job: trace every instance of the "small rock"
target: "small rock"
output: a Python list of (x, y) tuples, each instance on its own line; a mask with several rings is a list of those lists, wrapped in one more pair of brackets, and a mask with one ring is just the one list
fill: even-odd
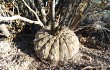
[(8, 37), (10, 36), (9, 30), (7, 28), (5, 24), (0, 24), (0, 29), (5, 36)]
[(5, 41), (1, 41), (0, 44), (0, 53), (5, 53), (10, 51), (11, 49), (11, 48), (10, 45), (11, 47), (10, 43), (9, 43)]

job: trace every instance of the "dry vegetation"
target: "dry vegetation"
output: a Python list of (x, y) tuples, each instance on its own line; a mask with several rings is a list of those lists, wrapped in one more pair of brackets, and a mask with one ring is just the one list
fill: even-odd
[[(110, 1), (108, 0), (100, 0), (97, 2), (94, 0), (56, 0), (55, 8), (55, 12), (52, 12), (51, 4), (51, 0), (4, 0), (0, 0), (0, 31), (1, 29), (0, 38), (0, 70), (45, 70), (43, 69), (52, 70), (110, 70), (110, 20)], [(69, 28), (74, 31), (74, 32), (77, 36), (79, 38), (79, 42), (81, 43), (79, 51), (74, 55), (72, 59), (65, 61), (59, 62), (57, 65), (53, 66), (47, 61), (44, 59), (39, 58), (39, 57), (40, 56), (36, 55), (36, 52), (34, 48), (35, 46), (34, 42), (36, 33), (40, 31), (38, 30), (50, 25), (52, 25), (51, 31), (52, 30), (54, 31), (49, 33), (53, 34), (59, 32), (60, 34), (60, 27), (61, 29), (64, 25), (65, 26)], [(61, 33), (66, 36), (63, 37), (67, 37), (65, 33)], [(72, 34), (68, 32), (67, 32), (67, 34)], [(53, 24), (51, 23), (55, 23), (55, 25)], [(46, 30), (42, 31), (45, 32), (45, 31)], [(39, 52), (37, 54), (40, 52), (36, 51)]]

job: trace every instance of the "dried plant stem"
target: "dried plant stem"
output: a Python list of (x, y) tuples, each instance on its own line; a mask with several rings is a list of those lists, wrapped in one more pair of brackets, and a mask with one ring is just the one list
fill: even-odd
[(72, 25), (70, 27), (71, 30), (75, 30), (74, 29), (80, 21), (82, 18), (83, 16), (80, 12), (74, 19), (74, 21)]
[(34, 13), (34, 14), (39, 22), (40, 20), (37, 14), (34, 10), (29, 7), (31, 6), (27, 6), (29, 5), (23, 0), (22, 0), (28, 9), (33, 13)]
[[(28, 9), (33, 13), (34, 13), (37, 19), (37, 21), (33, 21), (26, 18), (24, 18), (24, 22), (26, 20), (28, 22), (33, 23), (34, 22), (36, 24), (40, 24), (41, 26), (45, 26), (44, 25), (39, 18), (37, 14), (34, 10), (29, 7), (31, 6), (28, 6), (26, 2), (23, 0), (22, 0)], [(22, 18), (24, 17), (19, 17)], [(22, 19), (21, 18), (21, 20), (22, 20)]]
[(44, 8), (42, 6), (41, 10), (41, 14), (43, 18), (41, 19), (43, 19), (43, 23), (46, 25), (47, 20), (46, 15), (47, 15)]
[[(34, 13), (37, 19), (37, 21), (33, 21), (37, 24), (39, 23), (41, 26), (45, 26), (44, 25), (39, 18), (37, 14), (34, 10), (29, 7), (31, 6), (27, 6), (29, 5), (23, 0), (22, 0), (28, 9), (33, 13)], [(44, 10), (43, 11), (44, 13)], [(32, 21), (32, 20), (31, 19), (31, 21)]]
[(46, 25), (47, 20), (46, 16), (47, 16), (45, 7), (44, 6), (43, 0), (37, 0), (39, 6), (39, 10), (42, 18), (41, 21)]
[(44, 26), (42, 22), (40, 21), (34, 21), (24, 17), (18, 16), (20, 15), (14, 15), (16, 16), (8, 17), (0, 17), (0, 20), (3, 21), (7, 21), (19, 19), (23, 21), (25, 21), (31, 23), (38, 24), (42, 26)]
[(74, 29), (81, 20), (83, 16), (82, 14), (83, 14), (85, 8), (87, 7), (88, 1), (85, 0), (81, 3), (80, 4), (77, 9), (77, 13), (76, 17), (75, 17), (73, 22), (71, 26), (70, 27), (71, 30), (75, 30)]
[[(23, 21), (30, 22), (28, 23), (38, 24), (42, 26), (44, 26), (42, 22), (40, 21), (35, 21), (28, 19), (24, 17), (18, 16), (20, 15), (14, 15), (16, 16), (8, 17), (4, 17), (0, 16), (0, 21), (10, 21), (14, 20), (19, 19)], [(5, 24), (0, 24), (0, 29), (5, 36), (8, 37), (10, 36), (9, 30), (7, 28)]]
[(55, 0), (52, 0), (51, 5), (51, 19), (52, 17), (51, 29), (52, 33), (55, 29)]

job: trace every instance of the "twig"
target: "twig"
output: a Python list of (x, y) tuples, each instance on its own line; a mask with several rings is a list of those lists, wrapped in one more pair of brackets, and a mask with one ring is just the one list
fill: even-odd
[(23, 0), (22, 0), (28, 9), (33, 13), (34, 13), (38, 21), (40, 21), (40, 20), (37, 14), (34, 10), (29, 7), (31, 6), (27, 6), (29, 5)]
[(46, 14), (43, 2), (43, 0), (37, 0), (38, 4), (40, 7), (39, 9), (42, 17), (42, 22), (46, 25), (47, 20), (46, 17), (47, 14)]
[(0, 21), (7, 21), (19, 19), (30, 23), (38, 24), (42, 26), (44, 26), (42, 22), (40, 21), (34, 21), (24, 17), (18, 16), (20, 15), (14, 15), (16, 16), (8, 17), (1, 17), (0, 15)]
[[(35, 23), (36, 24), (40, 24), (41, 26), (45, 26), (44, 25), (39, 18), (37, 14), (34, 10), (29, 7), (31, 6), (27, 6), (29, 5), (23, 0), (22, 0), (28, 9), (33, 13), (34, 13), (37, 19), (37, 21), (28, 20)], [(26, 17), (25, 20), (27, 20)]]
[(83, 16), (84, 9), (87, 7), (88, 1), (84, 0), (82, 3), (81, 2), (77, 8), (77, 13), (78, 13), (74, 19), (74, 21), (73, 21), (71, 26), (70, 24), (70, 29), (73, 30), (74, 30), (74, 29), (81, 20)]
[(107, 68), (109, 68), (110, 66), (88, 66), (86, 67), (85, 67), (81, 70), (100, 70), (97, 68), (101, 68), (101, 70), (105, 69), (104, 70)]
[(52, 20), (56, 21), (55, 20), (55, 0), (52, 0)]
[(51, 16), (52, 20), (51, 27), (51, 31), (53, 32), (55, 28), (55, 0), (52, 0), (51, 5)]
[(47, 21), (46, 16), (47, 15), (44, 8), (42, 6), (41, 10), (41, 14), (43, 18), (43, 22), (45, 25)]

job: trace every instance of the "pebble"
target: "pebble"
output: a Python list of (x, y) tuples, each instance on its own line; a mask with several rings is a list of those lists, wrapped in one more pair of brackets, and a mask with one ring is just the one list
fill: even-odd
[(0, 41), (0, 53), (5, 53), (10, 51), (11, 50), (11, 46), (10, 48), (11, 44), (5, 41)]

